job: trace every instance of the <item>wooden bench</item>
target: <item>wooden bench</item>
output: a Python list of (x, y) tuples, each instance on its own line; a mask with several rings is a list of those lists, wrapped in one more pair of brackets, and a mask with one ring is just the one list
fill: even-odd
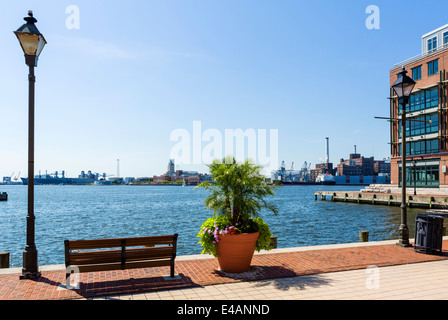
[(84, 272), (114, 270), (120, 270), (149, 267), (164, 266), (171, 266), (170, 277), (174, 279), (174, 263), (176, 255), (176, 249), (178, 234), (171, 235), (128, 238), (105, 239), (64, 241), (65, 251), (66, 280), (68, 285), (71, 271)]

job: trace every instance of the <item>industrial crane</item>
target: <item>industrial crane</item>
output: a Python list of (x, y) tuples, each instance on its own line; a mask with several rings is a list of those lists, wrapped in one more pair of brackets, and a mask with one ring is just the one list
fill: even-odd
[(19, 180), (20, 174), (22, 172), (19, 171), (18, 175), (14, 177), (14, 181), (15, 181)]

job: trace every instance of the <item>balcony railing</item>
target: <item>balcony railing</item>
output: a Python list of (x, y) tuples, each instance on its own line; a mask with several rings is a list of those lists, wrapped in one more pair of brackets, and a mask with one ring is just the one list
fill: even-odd
[(421, 59), (425, 59), (447, 51), (448, 49), (448, 43), (446, 43), (428, 52), (425, 52), (413, 57), (400, 62), (395, 64), (394, 65), (390, 70), (391, 71), (400, 68), (405, 65), (416, 62)]

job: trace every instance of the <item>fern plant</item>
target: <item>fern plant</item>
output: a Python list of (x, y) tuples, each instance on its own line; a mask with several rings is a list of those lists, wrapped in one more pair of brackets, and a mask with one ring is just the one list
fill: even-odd
[(231, 233), (235, 234), (255, 232), (261, 232), (256, 245), (257, 252), (262, 249), (269, 250), (271, 233), (269, 227), (260, 216), (261, 209), (266, 209), (276, 215), (278, 214), (278, 207), (264, 199), (268, 196), (274, 195), (274, 190), (277, 186), (265, 184), (265, 177), (261, 174), (262, 167), (254, 164), (248, 160), (242, 163), (238, 163), (234, 158), (228, 158), (221, 160), (215, 160), (208, 166), (213, 177), (213, 181), (200, 183), (196, 188), (203, 188), (209, 191), (209, 195), (205, 199), (205, 205), (214, 212), (212, 217), (206, 220), (203, 224), (197, 236), (200, 238), (200, 242), (203, 248), (202, 253), (209, 253), (216, 256), (216, 246), (219, 241), (219, 236)]

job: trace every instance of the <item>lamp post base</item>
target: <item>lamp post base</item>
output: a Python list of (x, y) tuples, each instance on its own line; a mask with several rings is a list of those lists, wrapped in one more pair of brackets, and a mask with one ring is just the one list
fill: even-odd
[(38, 270), (37, 255), (37, 250), (34, 248), (29, 248), (27, 247), (23, 253), (23, 263), (22, 274), (20, 275), (20, 279), (37, 279), (39, 278), (41, 274)]
[(395, 244), (402, 247), (412, 247), (412, 244), (409, 243), (409, 241), (402, 240), (400, 239), (398, 243)]
[(397, 244), (398, 245), (402, 247), (412, 247), (412, 246), (409, 241), (409, 230), (407, 226), (408, 225), (401, 225), (399, 231), (399, 240)]
[(22, 273), (19, 278), (21, 280), (27, 280), (25, 279), (31, 280), (35, 280), (40, 278), (41, 274), (41, 273), (37, 271), (38, 272), (33, 272), (33, 273), (22, 271)]

